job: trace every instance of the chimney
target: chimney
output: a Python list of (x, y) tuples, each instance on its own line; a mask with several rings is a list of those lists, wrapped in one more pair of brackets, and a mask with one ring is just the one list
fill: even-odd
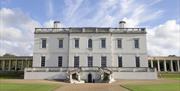
[(60, 21), (54, 21), (54, 28), (58, 28), (58, 27), (60, 23)]
[(119, 24), (119, 28), (124, 28), (126, 26), (124, 26), (126, 22), (124, 21), (120, 21)]

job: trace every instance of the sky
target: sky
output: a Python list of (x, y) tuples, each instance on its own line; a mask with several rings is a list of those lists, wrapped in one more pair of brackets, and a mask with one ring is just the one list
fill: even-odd
[(22, 56), (33, 55), (34, 28), (39, 27), (53, 27), (53, 21), (57, 20), (61, 22), (61, 27), (118, 27), (118, 22), (122, 20), (126, 21), (125, 27), (132, 27), (130, 28), (139, 27), (145, 27), (147, 32), (147, 45), (148, 55), (153, 56), (160, 56), (175, 55), (180, 56), (180, 0), (0, 0), (0, 56), (6, 53), (10, 53), (15, 55)]

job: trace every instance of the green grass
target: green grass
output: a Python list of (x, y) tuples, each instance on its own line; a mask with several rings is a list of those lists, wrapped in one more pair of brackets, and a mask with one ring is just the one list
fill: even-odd
[(12, 83), (0, 83), (0, 91), (52, 91), (58, 87), (58, 85), (56, 84), (36, 84), (38, 83), (33, 84), (29, 84), (25, 83), (27, 84)]
[(170, 84), (153, 84), (149, 85), (151, 84), (145, 85), (135, 85), (137, 84), (131, 85), (125, 85), (124, 87), (128, 88), (130, 91), (180, 91), (180, 84), (176, 83), (172, 83)]
[(159, 75), (159, 78), (172, 79), (179, 79), (180, 81), (180, 73), (159, 73), (158, 77)]

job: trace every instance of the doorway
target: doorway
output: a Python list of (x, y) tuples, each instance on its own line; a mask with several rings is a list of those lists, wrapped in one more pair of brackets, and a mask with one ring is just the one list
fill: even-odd
[(92, 73), (88, 74), (88, 82), (91, 83), (92, 83), (92, 74), (90, 74)]

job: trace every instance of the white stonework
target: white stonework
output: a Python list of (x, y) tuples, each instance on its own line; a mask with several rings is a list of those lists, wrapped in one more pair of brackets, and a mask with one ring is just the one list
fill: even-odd
[[(49, 79), (47, 78), (56, 79), (71, 79), (64, 76), (65, 74), (68, 76), (68, 68), (75, 69), (74, 64), (74, 57), (79, 55), (79, 67), (76, 69), (80, 69), (79, 74), (81, 80), (88, 81), (88, 76), (96, 82), (101, 79), (100, 75), (104, 74), (105, 68), (111, 71), (111, 76), (109, 72), (109, 78), (116, 79), (157, 79), (156, 70), (148, 68), (147, 54), (147, 50), (146, 33), (145, 28), (123, 28), (125, 27), (117, 28), (103, 28), (93, 27), (71, 28), (55, 28), (36, 28), (34, 38), (34, 42), (33, 65), (34, 68), (29, 68), (25, 70), (25, 79)], [(47, 69), (50, 68), (60, 68), (64, 69), (64, 74), (61, 70), (60, 73), (46, 71), (44, 72), (32, 72), (36, 69)], [(106, 57), (106, 67), (101, 67), (101, 59), (102, 55)], [(88, 56), (93, 57), (92, 67), (88, 67)], [(58, 67), (58, 57), (62, 55), (62, 67)], [(122, 57), (122, 67), (118, 67), (118, 57)], [(101, 49), (101, 39), (105, 39), (105, 43), (106, 47)], [(45, 65), (46, 66), (42, 67), (41, 56), (45, 56)], [(42, 39), (46, 39), (46, 48), (42, 48)], [(75, 39), (79, 39), (79, 48), (75, 48)], [(92, 48), (88, 48), (88, 40), (92, 38)], [(59, 48), (59, 40), (63, 40), (63, 48)], [(117, 48), (117, 40), (121, 40), (121, 48)], [(134, 40), (138, 40), (138, 48), (135, 48)], [(139, 63), (139, 67), (137, 67), (136, 62), (136, 57), (138, 57), (140, 62)], [(143, 72), (133, 71), (137, 69), (145, 70)], [(83, 70), (87, 68), (89, 70)], [(44, 74), (46, 76), (40, 76)], [(125, 69), (125, 71), (121, 70)]]

